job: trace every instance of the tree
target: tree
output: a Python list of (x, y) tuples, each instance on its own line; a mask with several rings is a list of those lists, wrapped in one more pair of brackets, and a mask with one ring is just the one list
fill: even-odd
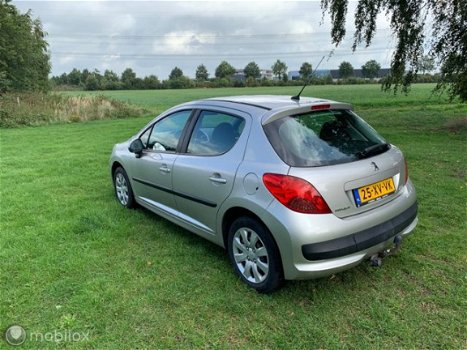
[(278, 59), (272, 66), (273, 73), (276, 77), (278, 79), (285, 80), (287, 76), (287, 70), (288, 68), (286, 64)]
[(101, 88), (104, 90), (115, 90), (120, 88), (121, 87), (120, 80), (117, 74), (111, 70), (105, 70), (103, 76), (101, 80)]
[(362, 67), (362, 74), (365, 78), (369, 78), (372, 79), (378, 76), (379, 72), (381, 68), (380, 64), (374, 60), (370, 60), (365, 63)]
[(75, 68), (73, 68), (73, 69), (67, 76), (67, 78), (65, 83), (71, 85), (75, 86), (79, 86), (81, 83), (81, 71)]
[(306, 80), (310, 78), (312, 74), (312, 66), (310, 63), (306, 62), (304, 62), (301, 66), (299, 72), (300, 75), (303, 80)]
[(100, 73), (100, 72), (97, 68), (91, 73), (95, 76), (99, 83), (100, 84), (103, 78), (103, 77)]
[(216, 77), (221, 79), (224, 78), (228, 78), (235, 73), (235, 68), (227, 62), (226, 61), (222, 61), (218, 66), (215, 71), (215, 75)]
[(45, 39), (46, 33), (42, 30), (42, 25), (39, 19), (32, 19), (30, 10), (26, 14), (21, 14), (14, 5), (10, 4), (11, 0), (0, 0), (0, 92), (10, 90), (22, 91), (47, 90), (49, 87), (49, 81), (48, 77), (51, 68), (48, 51), (48, 44)]
[(247, 64), (244, 69), (244, 73), (246, 78), (251, 78), (255, 79), (260, 77), (260, 69), (258, 65), (253, 61)]
[(65, 73), (64, 73), (59, 76), (52, 77), (51, 79), (55, 84), (56, 85), (64, 85), (69, 84), (69, 79), (67, 74)]
[(144, 87), (146, 89), (158, 89), (160, 86), (160, 82), (156, 75), (149, 75), (143, 79)]
[(123, 88), (126, 89), (132, 89), (134, 86), (136, 78), (136, 73), (130, 68), (126, 68), (123, 72), (121, 76), (121, 80)]
[(182, 75), (182, 76), (168, 80), (166, 84), (167, 84), (168, 88), (173, 89), (182, 89), (189, 88), (193, 87), (193, 82), (187, 77)]
[(84, 83), (86, 91), (87, 90), (93, 91), (95, 90), (99, 90), (100, 87), (98, 79), (96, 75), (94, 74), (90, 74), (86, 79), (85, 83)]
[(178, 67), (174, 67), (171, 72), (169, 76), (169, 80), (173, 80), (179, 78), (181, 78), (183, 75), (183, 71), (179, 68)]
[(339, 72), (340, 78), (345, 79), (346, 79), (352, 76), (354, 71), (353, 67), (349, 62), (343, 61), (339, 66)]
[[(396, 39), (395, 49), (392, 58), (390, 75), (384, 81), (384, 86), (386, 90), (393, 88), (395, 92), (400, 88), (406, 92), (416, 76), (419, 69), (420, 58), (424, 55), (424, 47), (429, 47), (429, 54), (441, 68), (441, 75), (437, 89), (443, 89), (447, 87), (451, 98), (459, 96), (462, 101), (467, 101), (467, 32), (465, 23), (467, 23), (467, 2), (460, 0), (415, 0), (409, 1), (377, 0), (379, 1), (358, 0), (355, 16), (355, 27), (354, 40), (352, 48), (355, 52), (358, 45), (363, 43), (368, 47), (371, 43), (376, 30), (377, 15), (383, 11), (390, 20), (390, 24), (393, 34)], [(321, 0), (321, 6), (324, 12), (330, 12), (332, 23), (331, 35), (333, 43), (337, 45), (341, 44), (346, 34), (345, 25), (348, 4), (349, 0)]]
[(11, 82), (8, 80), (6, 72), (0, 71), (0, 94), (1, 96), (2, 90), (5, 91), (9, 90), (10, 84)]
[(86, 67), (81, 73), (80, 84), (82, 84), (84, 87), (85, 82), (87, 78), (91, 73)]
[(421, 57), (418, 63), (419, 71), (421, 71), (422, 74), (428, 73), (434, 70), (435, 68), (434, 59), (428, 55), (425, 55)]
[(136, 77), (133, 83), (133, 89), (141, 90), (146, 88), (145, 87), (144, 82), (142, 78)]
[(246, 78), (245, 85), (247, 87), (254, 87), (258, 86), (258, 82), (257, 78), (252, 77), (254, 76), (250, 76)]
[(206, 67), (202, 64), (201, 64), (197, 67), (196, 72), (196, 80), (199, 81), (207, 81), (209, 76), (209, 74)]

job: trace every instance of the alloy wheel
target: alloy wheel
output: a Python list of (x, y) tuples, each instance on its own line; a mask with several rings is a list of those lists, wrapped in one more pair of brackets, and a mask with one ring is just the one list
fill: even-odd
[(268, 277), (269, 269), (269, 259), (268, 252), (265, 245), (257, 233), (253, 230), (246, 227), (242, 227), (235, 232), (232, 245), (233, 255), (237, 266), (241, 274), (251, 283), (261, 283)]
[(120, 203), (124, 206), (128, 205), (129, 193), (127, 182), (123, 174), (118, 172), (115, 178), (115, 186), (117, 197)]

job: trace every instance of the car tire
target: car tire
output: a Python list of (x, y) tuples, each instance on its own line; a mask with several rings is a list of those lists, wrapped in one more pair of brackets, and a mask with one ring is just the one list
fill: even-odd
[(229, 258), (235, 271), (244, 282), (261, 293), (270, 293), (281, 287), (284, 281), (282, 265), (279, 250), (268, 229), (259, 221), (251, 217), (244, 216), (237, 219), (231, 224), (228, 234), (228, 250)]
[(131, 184), (125, 171), (122, 167), (118, 167), (114, 172), (113, 177), (114, 186), (114, 190), (117, 200), (123, 207), (128, 208), (134, 208), (136, 203), (135, 202), (134, 196)]

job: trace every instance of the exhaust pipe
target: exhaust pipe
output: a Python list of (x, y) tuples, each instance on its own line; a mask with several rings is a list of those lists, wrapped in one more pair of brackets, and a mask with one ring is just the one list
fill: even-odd
[(393, 255), (399, 252), (401, 247), (402, 241), (403, 240), (401, 235), (398, 235), (394, 237), (394, 244), (392, 248), (384, 250), (378, 253), (371, 256), (370, 258), (370, 262), (371, 266), (377, 268), (382, 266), (383, 257), (384, 258), (390, 255)]
[(383, 258), (380, 253), (376, 254), (375, 254), (370, 257), (370, 262), (371, 266), (376, 268), (381, 267)]
[(394, 237), (394, 246), (390, 249), (387, 250), (386, 256), (389, 255), (393, 255), (399, 252), (401, 248), (402, 242), (403, 239), (401, 235), (398, 235)]

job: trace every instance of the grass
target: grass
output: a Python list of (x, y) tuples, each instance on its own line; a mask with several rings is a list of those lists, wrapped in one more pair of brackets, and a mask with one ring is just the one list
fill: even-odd
[(68, 96), (61, 94), (17, 93), (9, 93), (4, 95), (0, 95), (0, 127), (9, 128), (28, 125), (27, 126), (55, 123), (79, 122), (81, 121), (122, 118), (140, 116), (149, 112), (144, 109), (124, 102), (100, 95), (86, 95)]
[[(288, 87), (235, 88), (197, 89), (171, 90), (113, 91), (82, 92), (70, 91), (61, 93), (68, 96), (87, 95), (102, 95), (133, 104), (139, 105), (158, 113), (177, 104), (197, 99), (235, 95), (269, 94), (278, 95), (296, 95), (301, 87), (290, 86)], [(315, 86), (310, 86), (305, 89), (303, 95), (353, 103), (355, 107), (361, 108), (378, 107), (385, 107), (389, 104), (393, 106), (410, 106), (423, 103), (432, 105), (447, 104), (447, 97), (432, 94), (435, 84), (419, 84), (413, 85), (410, 95), (387, 93), (381, 92), (381, 86), (377, 84), (371, 85), (357, 85), (341, 86), (337, 85)]]
[[(315, 87), (316, 95), (354, 102), (358, 112), (390, 141), (401, 147), (408, 159), (411, 177), (418, 191), (420, 223), (413, 235), (406, 240), (399, 255), (387, 258), (379, 270), (364, 264), (340, 274), (319, 280), (289, 282), (282, 290), (268, 296), (258, 294), (241, 283), (234, 275), (223, 250), (143, 209), (125, 210), (119, 207), (113, 195), (107, 164), (113, 144), (127, 138), (144, 125), (148, 118), (119, 119), (0, 130), (0, 331), (12, 324), (21, 324), (29, 333), (66, 332), (89, 333), (89, 340), (55, 343), (28, 339), (22, 348), (34, 349), (39, 347), (84, 349), (173, 348), (336, 349), (385, 349), (402, 348), (459, 349), (467, 347), (465, 320), (467, 287), (465, 242), (466, 222), (466, 106), (429, 97), (429, 88), (422, 86), (408, 97), (381, 96), (378, 86)], [(197, 96), (237, 93), (272, 93), (270, 88), (138, 92), (104, 92), (110, 96), (154, 110)], [(276, 91), (287, 95), (290, 88)], [(0, 349), (7, 346), (0, 340)]]

